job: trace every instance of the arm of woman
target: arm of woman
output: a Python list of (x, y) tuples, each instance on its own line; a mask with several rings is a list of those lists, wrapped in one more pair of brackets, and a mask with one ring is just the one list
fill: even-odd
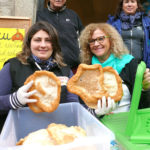
[(10, 73), (10, 65), (8, 62), (7, 65), (6, 63), (2, 69), (1, 68), (0, 75), (0, 110), (8, 110), (12, 108), (11, 104), (10, 103), (9, 98), (11, 94), (12, 83)]
[(150, 106), (150, 69), (148, 68), (146, 68), (146, 70), (144, 74), (143, 81), (143, 88), (141, 96), (140, 107), (138, 108), (149, 108)]
[[(137, 59), (133, 59), (130, 63), (126, 65), (124, 69), (122, 71), (120, 75), (123, 80), (127, 86), (130, 92), (130, 93), (132, 97), (132, 94), (134, 86), (135, 77), (137, 68), (139, 63), (140, 63)], [(150, 73), (147, 68), (144, 74), (143, 81), (143, 89), (145, 90), (142, 90), (140, 102), (139, 104), (139, 108), (146, 108), (150, 107), (150, 98), (149, 100), (150, 94)]]
[(37, 91), (34, 91), (28, 92), (28, 89), (32, 86), (32, 82), (19, 88), (18, 91), (17, 91), (13, 93), (11, 92), (12, 86), (12, 81), (10, 73), (10, 65), (8, 62), (2, 69), (0, 72), (0, 111), (7, 111), (11, 109), (16, 109), (20, 107), (24, 107), (25, 104), (31, 102), (35, 102), (36, 100), (31, 99), (27, 98), (36, 92)]
[(144, 74), (143, 81), (143, 89), (146, 90), (150, 90), (150, 69), (148, 68), (146, 68), (146, 70)]

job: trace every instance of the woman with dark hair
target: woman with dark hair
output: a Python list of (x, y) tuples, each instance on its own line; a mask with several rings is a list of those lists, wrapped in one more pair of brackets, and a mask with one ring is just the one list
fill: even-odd
[(53, 72), (61, 80), (63, 77), (63, 83), (61, 86), (61, 96), (60, 103), (73, 102), (78, 102), (78, 96), (68, 92), (66, 86), (68, 80), (73, 74), (69, 67), (64, 63), (62, 57), (61, 53), (61, 49), (58, 42), (58, 38), (57, 33), (54, 27), (47, 22), (41, 21), (31, 26), (26, 35), (23, 44), (23, 48), (21, 52), (14, 58), (8, 60), (0, 72), (0, 118), (1, 122), (0, 127), (1, 128), (9, 110), (18, 108), (23, 107), (28, 103), (36, 102), (36, 99), (29, 99), (29, 97), (37, 91), (26, 92), (31, 87), (33, 83), (32, 81), (25, 85), (24, 84), (26, 78), (38, 70), (45, 70)]
[(141, 3), (140, 4), (140, 0), (120, 0), (120, 1), (118, 4), (118, 8), (116, 12), (115, 16), (110, 16), (109, 14), (109, 18), (107, 22), (116, 28), (121, 35), (125, 43), (128, 48), (131, 55), (140, 60), (144, 60), (148, 68), (150, 68), (150, 19), (145, 13)]

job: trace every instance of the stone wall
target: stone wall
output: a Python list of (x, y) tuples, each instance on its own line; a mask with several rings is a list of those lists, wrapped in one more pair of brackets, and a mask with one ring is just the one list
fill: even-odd
[(0, 16), (20, 16), (27, 17), (31, 18), (33, 24), (35, 21), (36, 12), (37, 6), (37, 1), (39, 0), (0, 0)]
[(14, 16), (15, 14), (14, 10), (15, 8), (15, 0), (0, 0), (0, 16)]

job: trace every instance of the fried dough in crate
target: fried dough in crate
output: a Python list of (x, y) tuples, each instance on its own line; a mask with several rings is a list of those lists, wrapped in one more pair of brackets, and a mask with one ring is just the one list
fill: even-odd
[[(103, 70), (101, 66), (97, 64), (93, 65), (80, 64), (75, 75), (68, 81), (67, 86), (68, 91), (75, 94), (79, 95), (84, 102), (88, 105), (90, 104), (90, 107), (93, 107), (98, 104), (97, 103), (98, 99), (101, 99), (104, 94), (105, 96), (106, 92), (104, 89), (103, 82), (104, 78), (103, 74)], [(94, 106), (91, 106), (92, 105)]]
[(51, 146), (65, 144), (72, 142), (77, 138), (82, 138), (86, 136), (86, 134), (85, 130), (78, 126), (73, 126), (69, 127), (63, 124), (59, 124), (51, 123), (51, 125), (50, 123), (46, 129), (40, 129), (36, 131), (30, 133), (25, 137), (20, 139), (16, 144), (17, 145), (29, 145), (33, 144), (45, 146), (47, 145)]
[(79, 95), (81, 98), (85, 103), (85, 104), (91, 108), (97, 108), (97, 101), (103, 97), (101, 96), (106, 96), (106, 97), (110, 96), (112, 98), (116, 101), (119, 101), (121, 98), (123, 94), (122, 85), (122, 81), (120, 77), (116, 71), (111, 67), (107, 67), (103, 68), (102, 67), (101, 65), (97, 64), (92, 65), (80, 64), (75, 75), (68, 81), (67, 87), (69, 92)]
[(61, 83), (59, 79), (54, 73), (47, 71), (37, 71), (35, 72), (27, 78), (24, 84), (26, 84), (32, 80), (35, 82), (33, 83), (32, 87), (28, 90), (31, 91), (35, 89), (38, 91), (33, 95), (29, 98), (36, 99), (37, 99), (37, 102), (33, 103), (28, 103), (29, 108), (34, 112), (36, 113), (45, 112), (52, 112), (57, 109), (58, 106), (60, 101), (61, 85)]
[(46, 146), (47, 145), (55, 145), (55, 141), (51, 138), (47, 130), (48, 129), (41, 129), (39, 130), (38, 130), (34, 132), (28, 134), (25, 138), (21, 138), (16, 144), (17, 145), (28, 145), (33, 144)]
[(83, 137), (87, 136), (86, 135), (85, 129), (84, 131), (81, 127), (78, 126), (74, 126), (68, 127), (66, 125), (62, 124), (57, 124), (53, 123), (49, 125), (47, 129), (52, 139), (54, 139), (56, 143), (56, 145), (66, 144), (72, 142), (77, 138)]

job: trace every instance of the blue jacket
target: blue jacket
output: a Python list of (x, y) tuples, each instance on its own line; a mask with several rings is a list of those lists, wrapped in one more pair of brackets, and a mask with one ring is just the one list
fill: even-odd
[[(147, 16), (143, 15), (142, 18), (142, 23), (144, 31), (144, 36), (145, 34), (144, 40), (145, 38), (144, 44), (143, 59), (145, 62), (147, 66), (147, 68), (150, 68), (150, 18)], [(111, 24), (113, 26), (117, 29), (120, 34), (121, 34), (121, 20), (119, 18), (115, 18), (114, 16), (109, 15), (107, 23)]]

